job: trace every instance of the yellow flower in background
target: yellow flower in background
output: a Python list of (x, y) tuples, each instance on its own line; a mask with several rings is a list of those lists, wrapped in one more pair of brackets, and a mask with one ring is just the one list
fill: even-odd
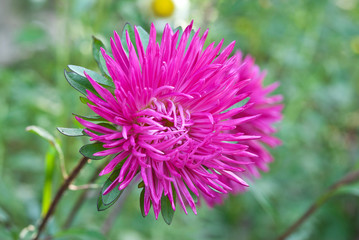
[(172, 0), (153, 0), (152, 3), (152, 9), (155, 16), (160, 17), (170, 17), (173, 13), (175, 8), (174, 4)]
[(143, 17), (149, 21), (155, 23), (156, 28), (158, 32), (162, 32), (166, 23), (168, 23), (172, 26), (180, 26), (185, 27), (191, 19), (189, 19), (190, 5), (190, 0), (137, 0), (137, 6)]

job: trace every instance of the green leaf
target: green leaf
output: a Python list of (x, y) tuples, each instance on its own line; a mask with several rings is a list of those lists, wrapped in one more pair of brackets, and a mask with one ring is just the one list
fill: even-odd
[(45, 180), (43, 189), (42, 206), (42, 210), (41, 215), (44, 217), (48, 211), (49, 208), (51, 203), (52, 197), (52, 186), (53, 178), (55, 171), (56, 150), (54, 146), (50, 145), (49, 149), (46, 154), (45, 163)]
[(92, 48), (93, 56), (99, 68), (102, 73), (102, 74), (106, 74), (107, 68), (104, 69), (100, 59), (103, 58), (100, 50), (101, 48), (105, 49), (105, 47), (101, 40), (100, 40), (94, 36), (93, 37), (93, 44)]
[(85, 135), (83, 131), (83, 129), (77, 128), (67, 128), (57, 127), (57, 130), (64, 135), (72, 137), (83, 136)]
[(65, 69), (64, 73), (65, 75), (66, 80), (68, 81), (71, 86), (80, 92), (85, 95), (87, 95), (86, 90), (87, 89), (91, 91), (96, 93), (95, 89), (93, 87), (87, 78), (81, 76), (74, 72), (70, 72)]
[(80, 101), (84, 104), (88, 104), (95, 105), (92, 101), (88, 100), (88, 98), (81, 96), (80, 97)]
[(340, 187), (335, 193), (336, 194), (347, 194), (357, 196), (359, 197), (359, 183), (355, 183), (355, 184), (348, 185)]
[(85, 77), (84, 71), (85, 72), (95, 81), (100, 84), (110, 87), (114, 88), (115, 87), (114, 82), (108, 79), (96, 72), (85, 68), (80, 66), (70, 65), (68, 65), (68, 68), (79, 75), (83, 77)]
[(233, 105), (227, 109), (222, 112), (223, 113), (227, 112), (233, 109), (242, 107), (243, 106), (248, 103), (248, 101), (251, 99), (248, 97), (239, 102)]
[(55, 169), (55, 160), (56, 162), (55, 154), (58, 153), (60, 161), (64, 168), (64, 160), (63, 153), (60, 145), (53, 135), (52, 136), (49, 132), (42, 128), (37, 126), (29, 126), (25, 129), (28, 131), (34, 133), (38, 135), (49, 142), (50, 147), (46, 155), (45, 162), (45, 179), (43, 191), (42, 212), (43, 217), (46, 213), (50, 205), (52, 197), (52, 187), (53, 177)]
[(189, 37), (187, 42), (186, 49), (187, 50), (192, 40), (195, 33), (195, 31), (193, 30), (191, 30)]
[[(175, 32), (179, 31), (179, 36), (177, 42), (177, 48), (179, 44), (183, 34), (183, 30), (182, 27), (176, 27), (178, 28), (174, 29), (174, 33)], [(192, 40), (195, 33), (194, 29), (193, 31), (192, 29), (191, 31), (187, 41), (186, 49), (188, 48)]]
[(116, 167), (116, 168), (105, 182), (100, 192), (97, 204), (98, 211), (102, 211), (107, 209), (113, 205), (119, 198), (124, 190), (119, 190), (117, 186), (110, 192), (105, 195), (103, 194), (104, 192), (112, 183), (118, 176), (121, 170), (122, 164), (121, 167)]
[(113, 125), (105, 122), (101, 123), (98, 123), (98, 125), (105, 127), (109, 129), (115, 130), (119, 130)]
[(42, 128), (41, 127), (32, 125), (33, 126), (29, 126), (25, 129), (29, 132), (31, 132), (36, 134), (48, 141), (50, 144), (54, 146), (56, 150), (59, 155), (60, 160), (61, 164), (64, 164), (64, 157), (63, 152), (59, 143), (55, 138), (54, 136), (49, 133), (49, 132)]
[(145, 181), (141, 181), (138, 185), (138, 188), (144, 188), (145, 187), (144, 182)]
[(55, 140), (54, 136), (52, 136), (49, 132), (42, 128), (38, 126), (28, 126), (26, 129), (26, 131), (34, 133), (38, 135), (49, 142), (50, 144), (55, 145)]
[(146, 51), (149, 41), (149, 35), (141, 26), (137, 26), (137, 29), (142, 43), (144, 51)]
[(143, 188), (140, 195), (140, 205), (141, 213), (143, 217), (146, 217), (144, 209), (144, 198), (145, 188)]
[[(120, 126), (117, 128), (113, 125), (106, 122), (101, 122), (96, 124), (104, 127), (105, 127), (109, 129), (120, 131), (122, 130), (119, 130), (123, 127)], [(98, 135), (102, 135), (105, 133), (98, 132), (88, 128), (85, 128), (89, 131)]]
[(99, 57), (100, 67), (104, 73), (104, 74), (110, 78), (111, 78), (111, 77), (107, 68), (106, 62), (101, 52), (99, 52)]
[(96, 62), (99, 63), (99, 55), (98, 55), (101, 48), (105, 49), (105, 46), (100, 39), (99, 39), (94, 36), (92, 36), (93, 40), (92, 50), (93, 56)]
[(107, 121), (107, 120), (98, 115), (90, 116), (85, 116), (73, 113), (73, 115), (74, 115), (81, 118), (85, 120), (94, 121)]
[(99, 160), (105, 158), (105, 156), (94, 156), (93, 154), (107, 149), (103, 147), (103, 143), (97, 142), (96, 143), (88, 144), (81, 147), (79, 151), (82, 155), (93, 160)]
[(198, 203), (198, 199), (197, 195), (196, 195), (191, 191), (188, 189), (189, 192), (195, 204), (197, 204)]
[(164, 220), (168, 225), (170, 225), (173, 219), (174, 213), (175, 212), (172, 207), (171, 203), (168, 197), (163, 195), (161, 199), (161, 213)]
[(179, 43), (183, 33), (183, 31), (182, 27), (176, 27), (178, 28), (174, 29), (174, 33), (175, 32), (179, 31), (179, 37), (178, 35), (177, 45), (176, 45), (178, 48)]
[(133, 45), (135, 46), (136, 40), (135, 42), (135, 37), (134, 30), (131, 24), (130, 23), (126, 23), (123, 29), (121, 38), (121, 42), (125, 51), (128, 53), (129, 51), (127, 44), (126, 37), (126, 31), (128, 32), (130, 39)]

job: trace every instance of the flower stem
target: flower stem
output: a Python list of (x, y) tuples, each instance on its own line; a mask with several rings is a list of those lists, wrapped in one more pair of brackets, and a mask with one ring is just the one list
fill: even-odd
[(65, 180), (57, 192), (46, 214), (41, 221), (37, 232), (35, 238), (34, 236), (33, 240), (38, 240), (48, 221), (51, 216), (55, 210), (56, 207), (62, 197), (64, 193), (68, 188), (71, 183), (76, 177), (79, 173), (81, 169), (85, 166), (88, 161), (88, 157), (83, 157), (67, 178)]
[(333, 196), (340, 187), (353, 183), (359, 180), (359, 170), (357, 170), (349, 173), (341, 179), (329, 187), (327, 191), (325, 192), (319, 197), (317, 199), (307, 210), (304, 214), (285, 231), (278, 239), (279, 240), (283, 240), (287, 238), (289, 236), (309, 217), (318, 209), (329, 199)]

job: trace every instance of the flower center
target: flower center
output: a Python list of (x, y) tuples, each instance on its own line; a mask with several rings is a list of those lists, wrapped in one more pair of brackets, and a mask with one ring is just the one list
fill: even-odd
[(156, 157), (169, 160), (173, 154), (176, 154), (187, 145), (189, 140), (188, 133), (191, 125), (193, 124), (190, 118), (190, 113), (184, 110), (181, 105), (176, 105), (172, 100), (166, 99), (160, 101), (154, 98), (147, 107), (136, 114), (136, 119), (133, 125), (134, 134), (138, 143), (140, 148), (136, 150), (146, 154), (156, 158)]

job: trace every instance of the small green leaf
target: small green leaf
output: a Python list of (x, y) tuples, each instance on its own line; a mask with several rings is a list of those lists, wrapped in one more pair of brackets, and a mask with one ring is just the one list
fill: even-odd
[(88, 144), (81, 147), (79, 151), (82, 155), (93, 160), (99, 160), (105, 158), (105, 156), (94, 156), (93, 154), (107, 149), (103, 147), (103, 143), (97, 142), (96, 143)]
[(174, 214), (175, 211), (173, 209), (170, 201), (168, 197), (163, 195), (161, 199), (161, 213), (164, 220), (168, 225), (170, 225), (172, 221)]
[(197, 204), (198, 203), (198, 199), (197, 195), (196, 195), (191, 191), (188, 189), (189, 192), (195, 204)]
[(137, 29), (142, 43), (144, 51), (146, 51), (149, 41), (149, 35), (141, 26), (137, 26)]
[(334, 193), (337, 194), (347, 194), (357, 196), (359, 197), (359, 183), (354, 183), (356, 184), (346, 185), (341, 187)]
[(178, 48), (179, 43), (183, 33), (183, 31), (182, 27), (176, 27), (178, 28), (174, 29), (174, 33), (175, 32), (179, 31), (179, 37), (178, 35), (177, 45), (176, 45)]
[(55, 139), (49, 132), (42, 128), (37, 126), (29, 126), (25, 129), (29, 132), (31, 132), (36, 134), (48, 141), (51, 143), (49, 144), (55, 145)]
[(102, 122), (104, 123), (98, 123), (98, 125), (105, 127), (109, 129), (115, 130), (119, 130), (113, 125), (108, 123)]
[[(119, 126), (118, 129), (113, 125), (105, 122), (101, 122), (99, 123), (95, 123), (98, 125), (105, 127), (109, 129), (121, 131), (120, 129), (122, 128)], [(105, 133), (95, 131), (91, 129), (87, 128), (85, 128), (89, 131), (98, 135), (102, 135)]]
[(99, 60), (100, 68), (101, 68), (103, 73), (110, 78), (111, 78), (111, 77), (107, 68), (106, 62), (101, 52), (99, 52)]
[(192, 40), (195, 33), (195, 31), (193, 30), (191, 30), (189, 37), (187, 42), (186, 49), (187, 50)]
[(236, 104), (235, 103), (236, 107), (236, 108), (241, 107), (248, 103), (248, 102), (250, 99), (250, 97), (248, 97), (244, 99)]
[(65, 75), (66, 80), (68, 81), (71, 86), (80, 92), (85, 95), (87, 95), (86, 90), (87, 89), (93, 92), (97, 92), (95, 90), (87, 78), (81, 76), (74, 72), (70, 72), (65, 69), (64, 73)]
[(243, 106), (248, 103), (248, 101), (251, 99), (248, 97), (239, 102), (233, 105), (227, 109), (222, 112), (223, 113), (227, 112), (233, 109), (242, 107)]
[(98, 55), (101, 48), (105, 49), (105, 46), (100, 39), (99, 39), (94, 36), (92, 36), (93, 40), (92, 50), (93, 56), (96, 62), (99, 62), (99, 55)]
[(80, 66), (70, 65), (68, 65), (68, 68), (79, 75), (83, 77), (85, 77), (84, 71), (85, 72), (95, 81), (100, 84), (110, 87), (114, 88), (115, 86), (113, 82), (114, 81), (109, 80), (98, 73), (94, 71), (90, 70)]
[[(101, 40), (93, 36), (93, 49), (92, 47), (93, 56), (99, 68), (102, 73), (102, 74), (106, 74), (102, 64), (101, 63), (100, 59), (103, 58), (100, 50), (101, 48), (105, 49), (105, 47)], [(107, 68), (106, 69), (107, 71)]]
[(80, 101), (85, 104), (88, 104), (95, 105), (92, 101), (88, 100), (88, 98), (81, 96), (80, 97)]
[(144, 188), (145, 187), (144, 182), (145, 181), (141, 181), (138, 185), (138, 188)]
[[(177, 48), (179, 44), (183, 34), (183, 30), (182, 27), (176, 27), (178, 28), (174, 29), (174, 33), (175, 32), (179, 31), (179, 36), (177, 42)], [(191, 31), (187, 41), (186, 49), (188, 48), (192, 40), (195, 33), (194, 29), (193, 31), (192, 29)]]
[(67, 128), (57, 127), (58, 131), (64, 135), (72, 137), (83, 136), (84, 136), (84, 134), (83, 129), (77, 128)]
[(102, 118), (103, 117), (97, 115), (91, 116), (85, 116), (73, 113), (73, 115), (81, 118), (85, 120), (94, 121), (107, 121), (106, 119)]
[(59, 156), (60, 162), (63, 168), (64, 168), (64, 155), (62, 149), (58, 140), (56, 140), (54, 136), (52, 136), (49, 132), (42, 128), (41, 127), (32, 125), (33, 126), (29, 126), (25, 129), (28, 131), (36, 134), (48, 141), (52, 146), (54, 146)]
[(119, 190), (117, 185), (111, 192), (110, 192), (105, 195), (103, 194), (106, 189), (111, 185), (113, 181), (115, 181), (119, 174), (121, 169), (120, 167), (117, 167), (112, 173), (108, 179), (105, 182), (100, 192), (97, 204), (98, 211), (102, 211), (107, 209), (113, 205), (119, 198), (121, 195), (123, 191), (124, 190)]
[(42, 208), (41, 215), (44, 217), (48, 211), (49, 208), (51, 203), (52, 197), (52, 188), (53, 178), (55, 171), (56, 150), (54, 146), (50, 145), (48, 150), (46, 154), (45, 163), (45, 180), (43, 189), (42, 204)]
[(125, 51), (128, 53), (129, 51), (127, 44), (126, 37), (126, 31), (128, 32), (130, 39), (133, 45), (135, 45), (136, 41), (135, 42), (135, 37), (134, 30), (131, 24), (130, 23), (126, 23), (123, 29), (121, 38), (121, 42)]
[(144, 209), (144, 198), (145, 188), (143, 188), (140, 195), (140, 205), (141, 213), (143, 217), (146, 217)]
[(52, 185), (55, 166), (55, 160), (56, 160), (55, 156), (56, 152), (59, 156), (60, 164), (63, 170), (65, 169), (64, 162), (64, 156), (60, 145), (53, 135), (52, 136), (49, 132), (42, 128), (37, 126), (29, 126), (25, 129), (28, 131), (34, 133), (38, 135), (49, 142), (50, 147), (46, 155), (45, 168), (45, 179), (43, 191), (42, 214), (43, 217), (48, 210), (51, 200), (52, 196)]

